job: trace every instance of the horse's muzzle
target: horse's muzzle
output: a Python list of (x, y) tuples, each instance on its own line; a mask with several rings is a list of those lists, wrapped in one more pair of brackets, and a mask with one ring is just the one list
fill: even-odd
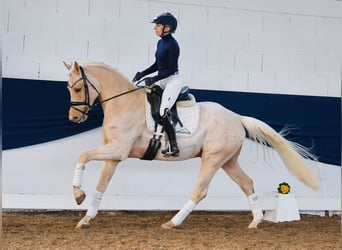
[(84, 107), (82, 111), (77, 109), (71, 108), (69, 111), (69, 120), (72, 122), (77, 123), (81, 123), (87, 120), (88, 116), (88, 108), (86, 107)]

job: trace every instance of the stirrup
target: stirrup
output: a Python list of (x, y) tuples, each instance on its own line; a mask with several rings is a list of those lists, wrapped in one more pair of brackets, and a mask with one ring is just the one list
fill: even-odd
[(161, 151), (164, 156), (167, 157), (173, 156), (175, 157), (179, 156), (179, 151), (178, 147), (174, 148), (173, 152), (171, 149), (171, 144), (169, 144), (168, 147)]

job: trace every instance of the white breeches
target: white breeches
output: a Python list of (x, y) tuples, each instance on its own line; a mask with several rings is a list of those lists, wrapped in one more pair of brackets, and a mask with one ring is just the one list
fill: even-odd
[(179, 94), (183, 86), (183, 82), (181, 78), (177, 73), (176, 75), (172, 75), (164, 79), (160, 80), (157, 84), (163, 88), (164, 90), (162, 97), (162, 99), (159, 112), (160, 112), (160, 116), (164, 116), (164, 113), (165, 109), (169, 109), (173, 106), (176, 101)]

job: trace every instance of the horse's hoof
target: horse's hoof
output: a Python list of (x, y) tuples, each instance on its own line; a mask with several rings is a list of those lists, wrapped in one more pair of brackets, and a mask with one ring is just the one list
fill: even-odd
[(83, 204), (81, 203), (85, 200), (86, 196), (84, 191), (80, 190), (81, 191), (80, 195), (79, 193), (77, 197), (75, 197), (75, 198), (77, 205)]
[(171, 229), (176, 226), (170, 221), (169, 221), (167, 222), (163, 224), (162, 223), (162, 228), (167, 229)]
[(249, 224), (248, 228), (252, 228), (257, 229), (258, 224), (262, 221), (253, 221)]
[(90, 225), (88, 224), (90, 223), (84, 223), (80, 221), (75, 228), (78, 229), (88, 229)]

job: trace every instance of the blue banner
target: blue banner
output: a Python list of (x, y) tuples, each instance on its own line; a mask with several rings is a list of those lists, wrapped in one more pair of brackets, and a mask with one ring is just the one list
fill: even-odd
[[(318, 156), (320, 162), (337, 165), (341, 165), (341, 98), (272, 94), (249, 93), (206, 90), (191, 90), (197, 101), (211, 101), (219, 103), (225, 107), (241, 115), (254, 117), (263, 121), (279, 132), (286, 125), (294, 128), (286, 138), (312, 149), (313, 153)], [(3, 141), (3, 150), (27, 146), (67, 137), (101, 126), (103, 115), (101, 107), (97, 107), (90, 111), (87, 122), (79, 124), (71, 123), (68, 118), (68, 113), (70, 101), (65, 82), (34, 80), (4, 78), (2, 87), (3, 105)]]

